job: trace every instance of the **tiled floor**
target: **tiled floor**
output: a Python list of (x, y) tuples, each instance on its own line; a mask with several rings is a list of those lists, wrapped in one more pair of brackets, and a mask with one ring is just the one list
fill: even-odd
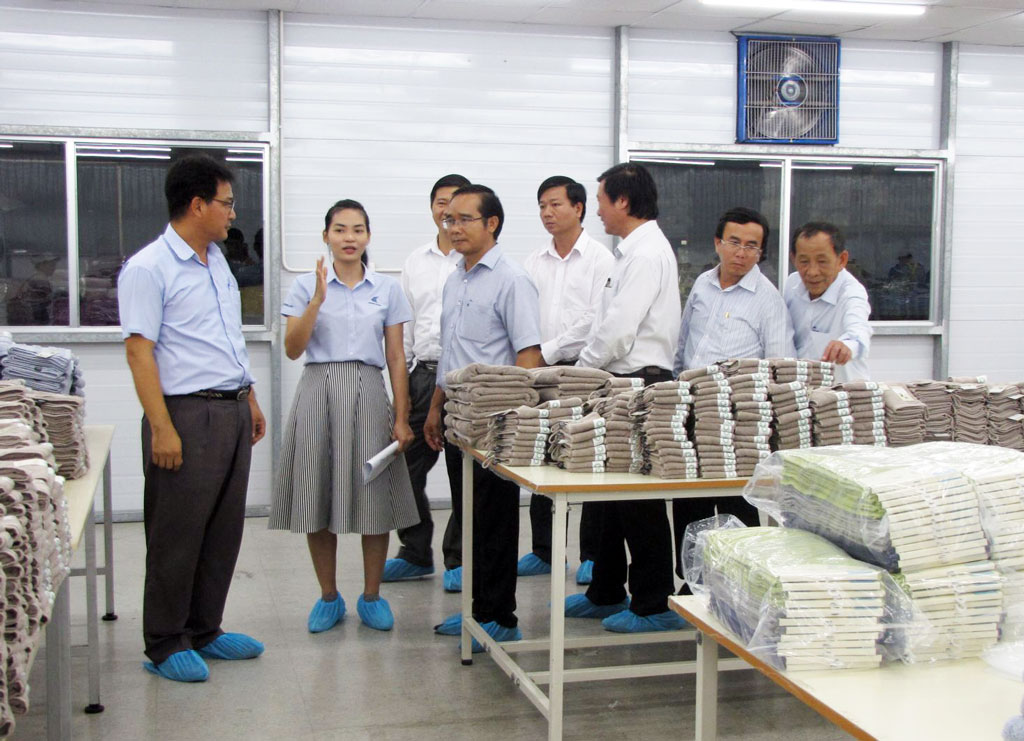
[[(324, 634), (310, 635), (305, 620), (317, 594), (303, 536), (266, 530), (266, 519), (249, 519), (226, 613), (225, 628), (249, 633), (266, 642), (266, 654), (247, 662), (210, 662), (211, 676), (206, 684), (186, 685), (164, 680), (142, 671), (141, 606), (144, 549), (141, 523), (115, 524), (116, 596), (117, 622), (100, 622), (103, 714), (86, 715), (80, 711), (87, 701), (85, 648), (73, 649), (74, 739), (118, 740), (123, 739), (281, 739), (427, 741), (546, 739), (546, 721), (487, 656), (479, 657), (470, 668), (459, 664), (455, 639), (433, 635), (431, 626), (459, 608), (458, 596), (442, 592), (440, 577), (384, 586), (396, 618), (395, 630), (383, 634), (361, 625), (353, 606), (362, 586), (358, 536), (340, 538), (341, 591), (351, 610), (342, 625)], [(694, 678), (689, 676), (567, 685), (565, 739), (692, 739), (694, 716)], [(720, 682), (719, 738), (810, 740), (845, 739), (849, 737), (754, 671), (724, 673)], [(518, 582), (518, 612), (526, 638), (546, 635), (548, 578), (531, 576)], [(571, 666), (620, 661), (657, 661), (669, 654), (693, 657), (692, 643), (657, 647), (576, 651), (566, 663)], [(45, 739), (45, 686), (43, 659), (33, 669), (31, 714), (19, 718), (14, 739)], [(84, 580), (72, 581), (73, 642), (85, 643)], [(569, 629), (576, 634), (601, 631), (596, 622), (569, 620)], [(524, 553), (529, 539), (528, 511), (521, 508)], [(436, 522), (445, 523), (448, 510), (435, 511)], [(573, 536), (569, 553), (577, 554)], [(578, 589), (570, 579), (568, 593)]]

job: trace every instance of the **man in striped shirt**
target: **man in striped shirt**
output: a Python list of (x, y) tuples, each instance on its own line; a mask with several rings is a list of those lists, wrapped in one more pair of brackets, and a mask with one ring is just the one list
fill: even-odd
[[(771, 230), (765, 217), (752, 209), (736, 207), (720, 216), (715, 235), (715, 249), (721, 261), (718, 266), (700, 275), (695, 282), (685, 305), (674, 364), (675, 373), (733, 358), (795, 357), (793, 326), (786, 305), (777, 289), (758, 267)], [(758, 523), (756, 510), (740, 497), (728, 496), (673, 501), (673, 522), (676, 546), (676, 572), (682, 578), (681, 557), (682, 541), (686, 524), (716, 514), (734, 514), (750, 526)]]

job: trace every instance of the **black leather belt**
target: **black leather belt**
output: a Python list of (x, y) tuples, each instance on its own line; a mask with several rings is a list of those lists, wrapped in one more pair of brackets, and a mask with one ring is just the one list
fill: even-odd
[(209, 400), (243, 400), (247, 399), (250, 393), (250, 386), (246, 386), (238, 389), (230, 390), (217, 390), (213, 389), (196, 391), (186, 395), (188, 396), (205, 398)]
[(416, 368), (422, 367), (434, 373), (436, 373), (438, 365), (438, 362), (434, 361), (425, 361), (417, 359), (417, 363)]

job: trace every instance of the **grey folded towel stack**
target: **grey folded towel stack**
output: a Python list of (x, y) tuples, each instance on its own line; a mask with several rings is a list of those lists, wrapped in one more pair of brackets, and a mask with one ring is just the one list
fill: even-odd
[(547, 460), (546, 453), (551, 426), (555, 421), (562, 420), (570, 421), (582, 419), (584, 415), (583, 400), (577, 397), (546, 402), (533, 407), (523, 406), (489, 415), (488, 431), (479, 445), (487, 454), (483, 465), (501, 464), (509, 466), (542, 466)]
[(811, 447), (813, 443), (813, 430), (812, 425), (813, 413), (810, 407), (810, 392), (806, 383), (799, 381), (794, 381), (787, 383), (774, 383), (768, 385), (768, 394), (772, 407), (773, 450), (785, 450)]
[(1020, 450), (1024, 450), (1024, 416), (1021, 412), (1021, 402), (1024, 397), (1018, 384), (1007, 384), (1005, 385), (986, 385), (986, 412), (989, 444)]
[(854, 443), (860, 445), (888, 446), (888, 441), (885, 430), (885, 407), (883, 397), (884, 390), (882, 385), (877, 382), (860, 380), (847, 382), (833, 386), (834, 390), (846, 393), (850, 401), (850, 409), (854, 418)]
[(445, 404), (445, 436), (452, 443), (478, 447), (487, 433), (490, 415), (520, 406), (534, 406), (539, 400), (538, 392), (532, 386), (532, 376), (528, 370), (514, 366), (503, 366), (474, 363), (449, 372), (445, 375), (447, 400)]
[(732, 409), (732, 389), (726, 376), (719, 365), (712, 365), (704, 368), (684, 372), (679, 379), (688, 381), (694, 398), (693, 423), (692, 433), (697, 453), (701, 478), (729, 478), (738, 476), (736, 452), (733, 443), (736, 424)]
[(747, 367), (762, 367), (768, 369), (754, 372), (734, 375), (728, 379), (732, 393), (731, 398), (733, 412), (736, 424), (733, 430), (733, 444), (736, 455), (736, 468), (738, 476), (751, 476), (757, 464), (771, 454), (771, 441), (772, 404), (769, 398), (768, 391), (772, 378), (769, 365)]
[(559, 467), (572, 472), (601, 473), (605, 472), (606, 446), (606, 420), (594, 411), (578, 420), (558, 420), (553, 424), (549, 440), (548, 452), (551, 458)]
[(959, 442), (983, 444), (988, 443), (988, 424), (985, 404), (987, 388), (982, 375), (981, 380), (950, 380), (946, 383), (952, 394), (952, 440)]
[(636, 398), (642, 398), (644, 387), (642, 379), (632, 379), (614, 378), (608, 380), (603, 388), (592, 395), (589, 403), (592, 410), (606, 420), (606, 450), (605, 471), (610, 472), (641, 472), (644, 463), (641, 440), (635, 416)]
[(885, 407), (885, 424), (888, 441), (890, 446), (900, 446), (920, 443), (924, 441), (926, 426), (927, 407), (910, 392), (906, 385), (889, 383), (884, 385), (883, 400)]
[(768, 360), (774, 372), (774, 378), (777, 383), (786, 383), (794, 381), (800, 381), (811, 387), (825, 387), (832, 386), (835, 382), (834, 364), (828, 362), (790, 358), (773, 358)]
[(646, 388), (636, 401), (637, 414), (642, 417), (641, 430), (642, 453), (646, 463), (646, 472), (661, 478), (674, 479), (690, 479), (699, 478), (700, 472), (697, 451), (688, 428), (695, 398), (691, 392), (691, 386), (688, 381), (679, 380), (655, 383)]
[(530, 370), (531, 384), (539, 393), (540, 400), (545, 401), (578, 396), (586, 400), (594, 392), (603, 386), (608, 379), (612, 378), (612, 374), (604, 370), (575, 366), (553, 366)]
[(923, 380), (907, 384), (907, 388), (915, 397), (926, 405), (927, 409), (925, 441), (948, 441), (953, 439), (952, 431), (953, 425), (952, 395), (951, 390), (945, 383), (932, 380)]

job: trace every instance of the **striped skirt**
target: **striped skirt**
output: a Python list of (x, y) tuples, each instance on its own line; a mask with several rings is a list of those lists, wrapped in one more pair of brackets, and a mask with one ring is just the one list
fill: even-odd
[(326, 529), (334, 533), (380, 534), (418, 524), (419, 518), (404, 457), (401, 453), (385, 471), (367, 485), (362, 483), (362, 464), (391, 442), (393, 413), (380, 368), (356, 362), (333, 362), (306, 365), (298, 385), (284, 435), (279, 468), (273, 492), (269, 528), (308, 534)]

